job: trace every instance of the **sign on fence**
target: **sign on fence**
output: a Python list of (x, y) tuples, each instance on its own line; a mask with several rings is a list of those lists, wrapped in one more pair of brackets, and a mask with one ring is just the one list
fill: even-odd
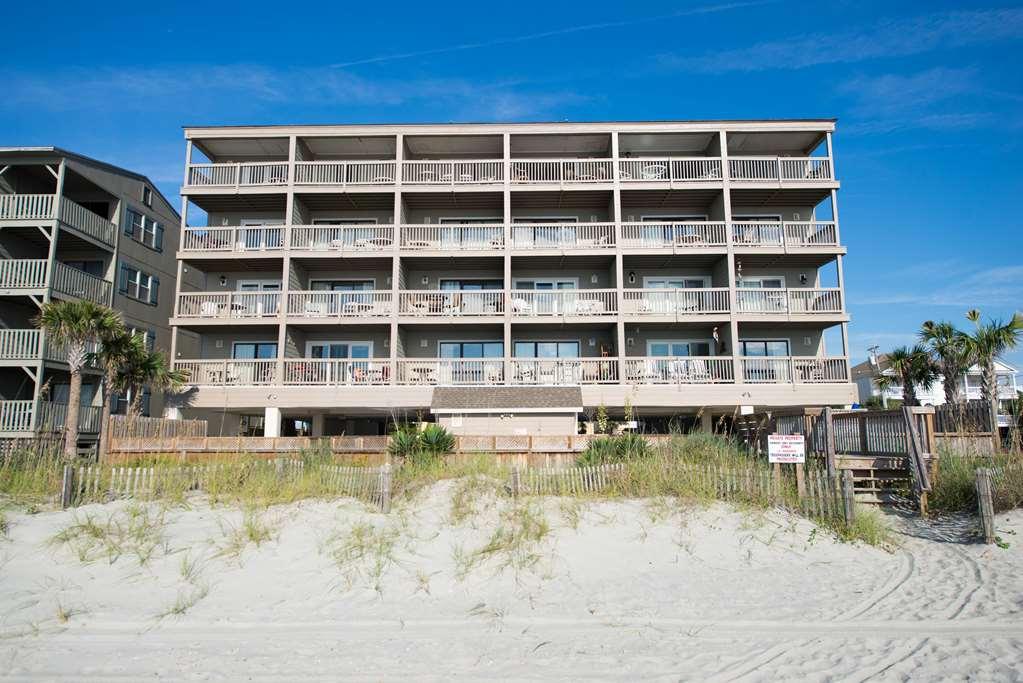
[(803, 434), (792, 434), (788, 435), (778, 434), (770, 434), (768, 438), (769, 463), (792, 464), (803, 464), (805, 460), (805, 443)]

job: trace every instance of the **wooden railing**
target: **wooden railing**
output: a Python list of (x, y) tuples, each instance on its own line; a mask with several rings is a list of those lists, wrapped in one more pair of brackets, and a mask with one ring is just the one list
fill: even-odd
[(609, 159), (512, 159), (511, 164), (511, 183), (516, 184), (553, 183), (588, 183), (611, 182), (613, 178), (613, 161)]
[(394, 246), (394, 226), (386, 224), (364, 224), (360, 225), (295, 225), (290, 228), (289, 248), (297, 250), (374, 252), (391, 250)]
[(754, 221), (737, 221), (732, 223), (732, 235), (734, 244), (738, 247), (785, 247), (791, 249), (799, 249), (838, 246), (837, 229), (836, 224), (830, 221), (800, 222)]
[(830, 158), (822, 157), (796, 157), (751, 156), (747, 157), (729, 157), (729, 172), (732, 180), (743, 182), (785, 182), (798, 183), (831, 182), (833, 178)]
[[(58, 431), (63, 429), (67, 421), (68, 405), (63, 403), (56, 403), (41, 401), (39, 405), (41, 410), (35, 427), (41, 431)], [(97, 434), (100, 430), (102, 410), (100, 406), (82, 405), (79, 407), (78, 426), (79, 434)]]
[(313, 291), (289, 291), (287, 315), (293, 317), (316, 318), (334, 318), (389, 317), (393, 311), (391, 290), (333, 291), (311, 290)]
[(694, 288), (692, 289), (624, 289), (623, 294), (622, 313), (631, 315), (652, 316), (671, 316), (717, 314), (727, 314), (729, 310), (729, 288)]
[(499, 159), (487, 160), (418, 160), (402, 161), (402, 182), (408, 184), (448, 185), (501, 183), (504, 179), (504, 161)]
[(510, 365), (510, 375), (508, 383), (514, 385), (569, 385), (615, 383), (619, 382), (618, 361), (600, 358), (559, 358), (555, 359), (513, 358), (508, 360)]
[(803, 384), (810, 383), (845, 383), (849, 381), (848, 362), (845, 357), (744, 357), (740, 359), (743, 381), (747, 383), (766, 383), (770, 384), (787, 383)]
[(26, 432), (31, 429), (35, 400), (0, 400), (0, 432)]
[(44, 220), (53, 219), (55, 194), (0, 194), (0, 220)]
[[(44, 351), (44, 355), (47, 360), (62, 362), (68, 362), (69, 354), (67, 346), (56, 342), (51, 339), (46, 341)], [(87, 342), (85, 349), (87, 354), (85, 362), (87, 367), (94, 367), (97, 365), (93, 354), (99, 353), (100, 345), (98, 342)]]
[(41, 289), (47, 287), (48, 263), (47, 259), (6, 259), (0, 261), (0, 289)]
[(64, 198), (60, 205), (61, 211), (61, 220), (68, 225), (93, 238), (107, 245), (113, 245), (115, 241), (116, 227), (111, 221), (95, 213), (68, 199)]
[(435, 250), (448, 251), (473, 250), (502, 250), (504, 246), (504, 225), (466, 222), (462, 224), (431, 225), (427, 224), (406, 224), (400, 226), (400, 246), (402, 250), (423, 251)]
[(626, 158), (619, 161), (619, 174), (622, 182), (712, 182), (722, 180), (722, 163), (720, 158), (703, 157), (659, 158)]
[(743, 313), (772, 314), (834, 314), (843, 312), (841, 290), (837, 288), (739, 288), (736, 293), (737, 297), (738, 312)]
[(370, 185), (391, 184), (395, 182), (396, 161), (298, 161), (295, 165), (295, 184), (308, 185)]
[(110, 282), (77, 269), (60, 262), (54, 262), (53, 290), (66, 295), (90, 300), (102, 304), (108, 303), (112, 286)]
[(543, 317), (604, 316), (615, 315), (618, 311), (616, 290), (606, 289), (574, 289), (552, 291), (518, 290), (509, 293), (509, 305), (514, 317)]
[(713, 247), (725, 247), (727, 243), (726, 223), (722, 222), (710, 222), (697, 221), (693, 222), (622, 222), (622, 246), (626, 248), (649, 249), (673, 248), (680, 249), (691, 249)]
[(284, 249), (286, 228), (282, 225), (265, 225), (259, 226), (193, 227), (184, 228), (182, 247), (183, 251), (210, 252), (252, 252), (275, 251)]
[(191, 164), (188, 168), (188, 185), (200, 187), (241, 186), (262, 186), (285, 185), (288, 181), (288, 162), (257, 162), (255, 163), (227, 163)]
[(35, 360), (39, 358), (40, 350), (40, 331), (36, 329), (2, 329), (0, 333), (0, 360)]
[(189, 376), (185, 383), (189, 385), (223, 386), (270, 385), (277, 383), (277, 360), (248, 360), (226, 359), (224, 360), (177, 360), (174, 364), (175, 368), (184, 371)]
[(518, 249), (556, 249), (561, 250), (606, 249), (615, 248), (615, 223), (601, 222), (599, 223), (518, 223), (513, 225), (511, 231), (512, 247)]
[(624, 379), (626, 383), (641, 384), (709, 384), (734, 382), (733, 361), (731, 356), (717, 356), (713, 357), (681, 357), (675, 358), (653, 357), (629, 358), (624, 361), (625, 365)]
[(488, 385), (503, 384), (505, 379), (505, 363), (503, 358), (482, 358), (480, 359), (398, 359), (396, 383), (406, 385)]
[(837, 224), (833, 221), (791, 222), (785, 221), (784, 225), (786, 246), (790, 248), (812, 248), (825, 246), (829, 247), (838, 246), (839, 242)]
[(183, 318), (237, 319), (275, 317), (278, 313), (280, 302), (280, 292), (267, 292), (218, 292), (182, 293), (178, 295), (177, 316)]
[(391, 361), (384, 359), (380, 360), (372, 359), (359, 360), (340, 359), (287, 358), (284, 362), (284, 373), (283, 384), (289, 385), (390, 385), (394, 375)]
[(400, 292), (399, 307), (399, 315), (424, 316), (453, 316), (457, 317), (503, 315), (505, 302), (505, 292), (500, 290), (406, 290)]

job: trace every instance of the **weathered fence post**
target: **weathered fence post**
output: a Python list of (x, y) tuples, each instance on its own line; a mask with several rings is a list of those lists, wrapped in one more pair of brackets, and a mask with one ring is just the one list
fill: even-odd
[(74, 468), (72, 465), (64, 465), (62, 477), (61, 494), (61, 506), (63, 510), (69, 507), (73, 504)]
[(991, 480), (991, 470), (987, 468), (977, 468), (976, 473), (976, 489), (984, 543), (991, 544), (995, 542), (994, 514)]
[(379, 484), (380, 488), (381, 512), (386, 513), (390, 513), (391, 503), (391, 465), (388, 461), (380, 469), (380, 477)]
[(804, 465), (799, 463), (794, 465), (795, 469), (796, 481), (798, 497), (801, 502), (806, 496), (806, 486), (804, 472)]
[(853, 474), (851, 470), (844, 470), (841, 479), (841, 491), (842, 495), (845, 520), (847, 524), (851, 524), (855, 518), (855, 506)]
[(833, 478), (837, 475), (836, 462), (836, 443), (832, 410), (830, 406), (824, 408), (823, 412), (825, 433), (825, 450), (827, 471), (829, 478)]
[(510, 483), (511, 493), (513, 497), (518, 497), (521, 489), (521, 473), (518, 465), (515, 465), (512, 470)]

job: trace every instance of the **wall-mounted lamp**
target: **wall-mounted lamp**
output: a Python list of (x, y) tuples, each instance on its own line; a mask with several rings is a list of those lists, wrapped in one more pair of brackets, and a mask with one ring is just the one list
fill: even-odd
[(799, 278), (801, 285), (805, 286), (808, 282), (808, 278), (806, 274), (802, 272), (799, 276)]
[(219, 278), (219, 282), (221, 287), (225, 287), (227, 284), (228, 280), (226, 276), (222, 274)]
[(594, 338), (589, 338), (588, 341), (588, 346), (591, 347), (595, 347), (596, 345), (596, 339)]
[(591, 274), (590, 280), (591, 284), (597, 284), (598, 282), (598, 275), (596, 274)]
[(428, 276), (422, 276), (421, 281), (422, 285), (428, 285), (430, 281)]
[(635, 341), (632, 337), (628, 337), (626, 340), (626, 345), (631, 347), (635, 345)]
[(634, 271), (630, 271), (628, 274), (628, 282), (633, 285), (636, 281), (636, 275)]

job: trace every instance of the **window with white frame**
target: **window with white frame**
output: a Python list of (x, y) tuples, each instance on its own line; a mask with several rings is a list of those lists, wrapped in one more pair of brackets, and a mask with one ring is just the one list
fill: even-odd
[(124, 234), (136, 241), (156, 251), (162, 251), (164, 227), (157, 221), (136, 210), (129, 207), (126, 211)]
[(118, 291), (125, 296), (152, 305), (157, 305), (159, 296), (159, 278), (132, 266), (123, 262), (120, 267)]
[(152, 189), (144, 185), (142, 188), (142, 200), (144, 204), (148, 207), (152, 207), (153, 198), (152, 193)]

